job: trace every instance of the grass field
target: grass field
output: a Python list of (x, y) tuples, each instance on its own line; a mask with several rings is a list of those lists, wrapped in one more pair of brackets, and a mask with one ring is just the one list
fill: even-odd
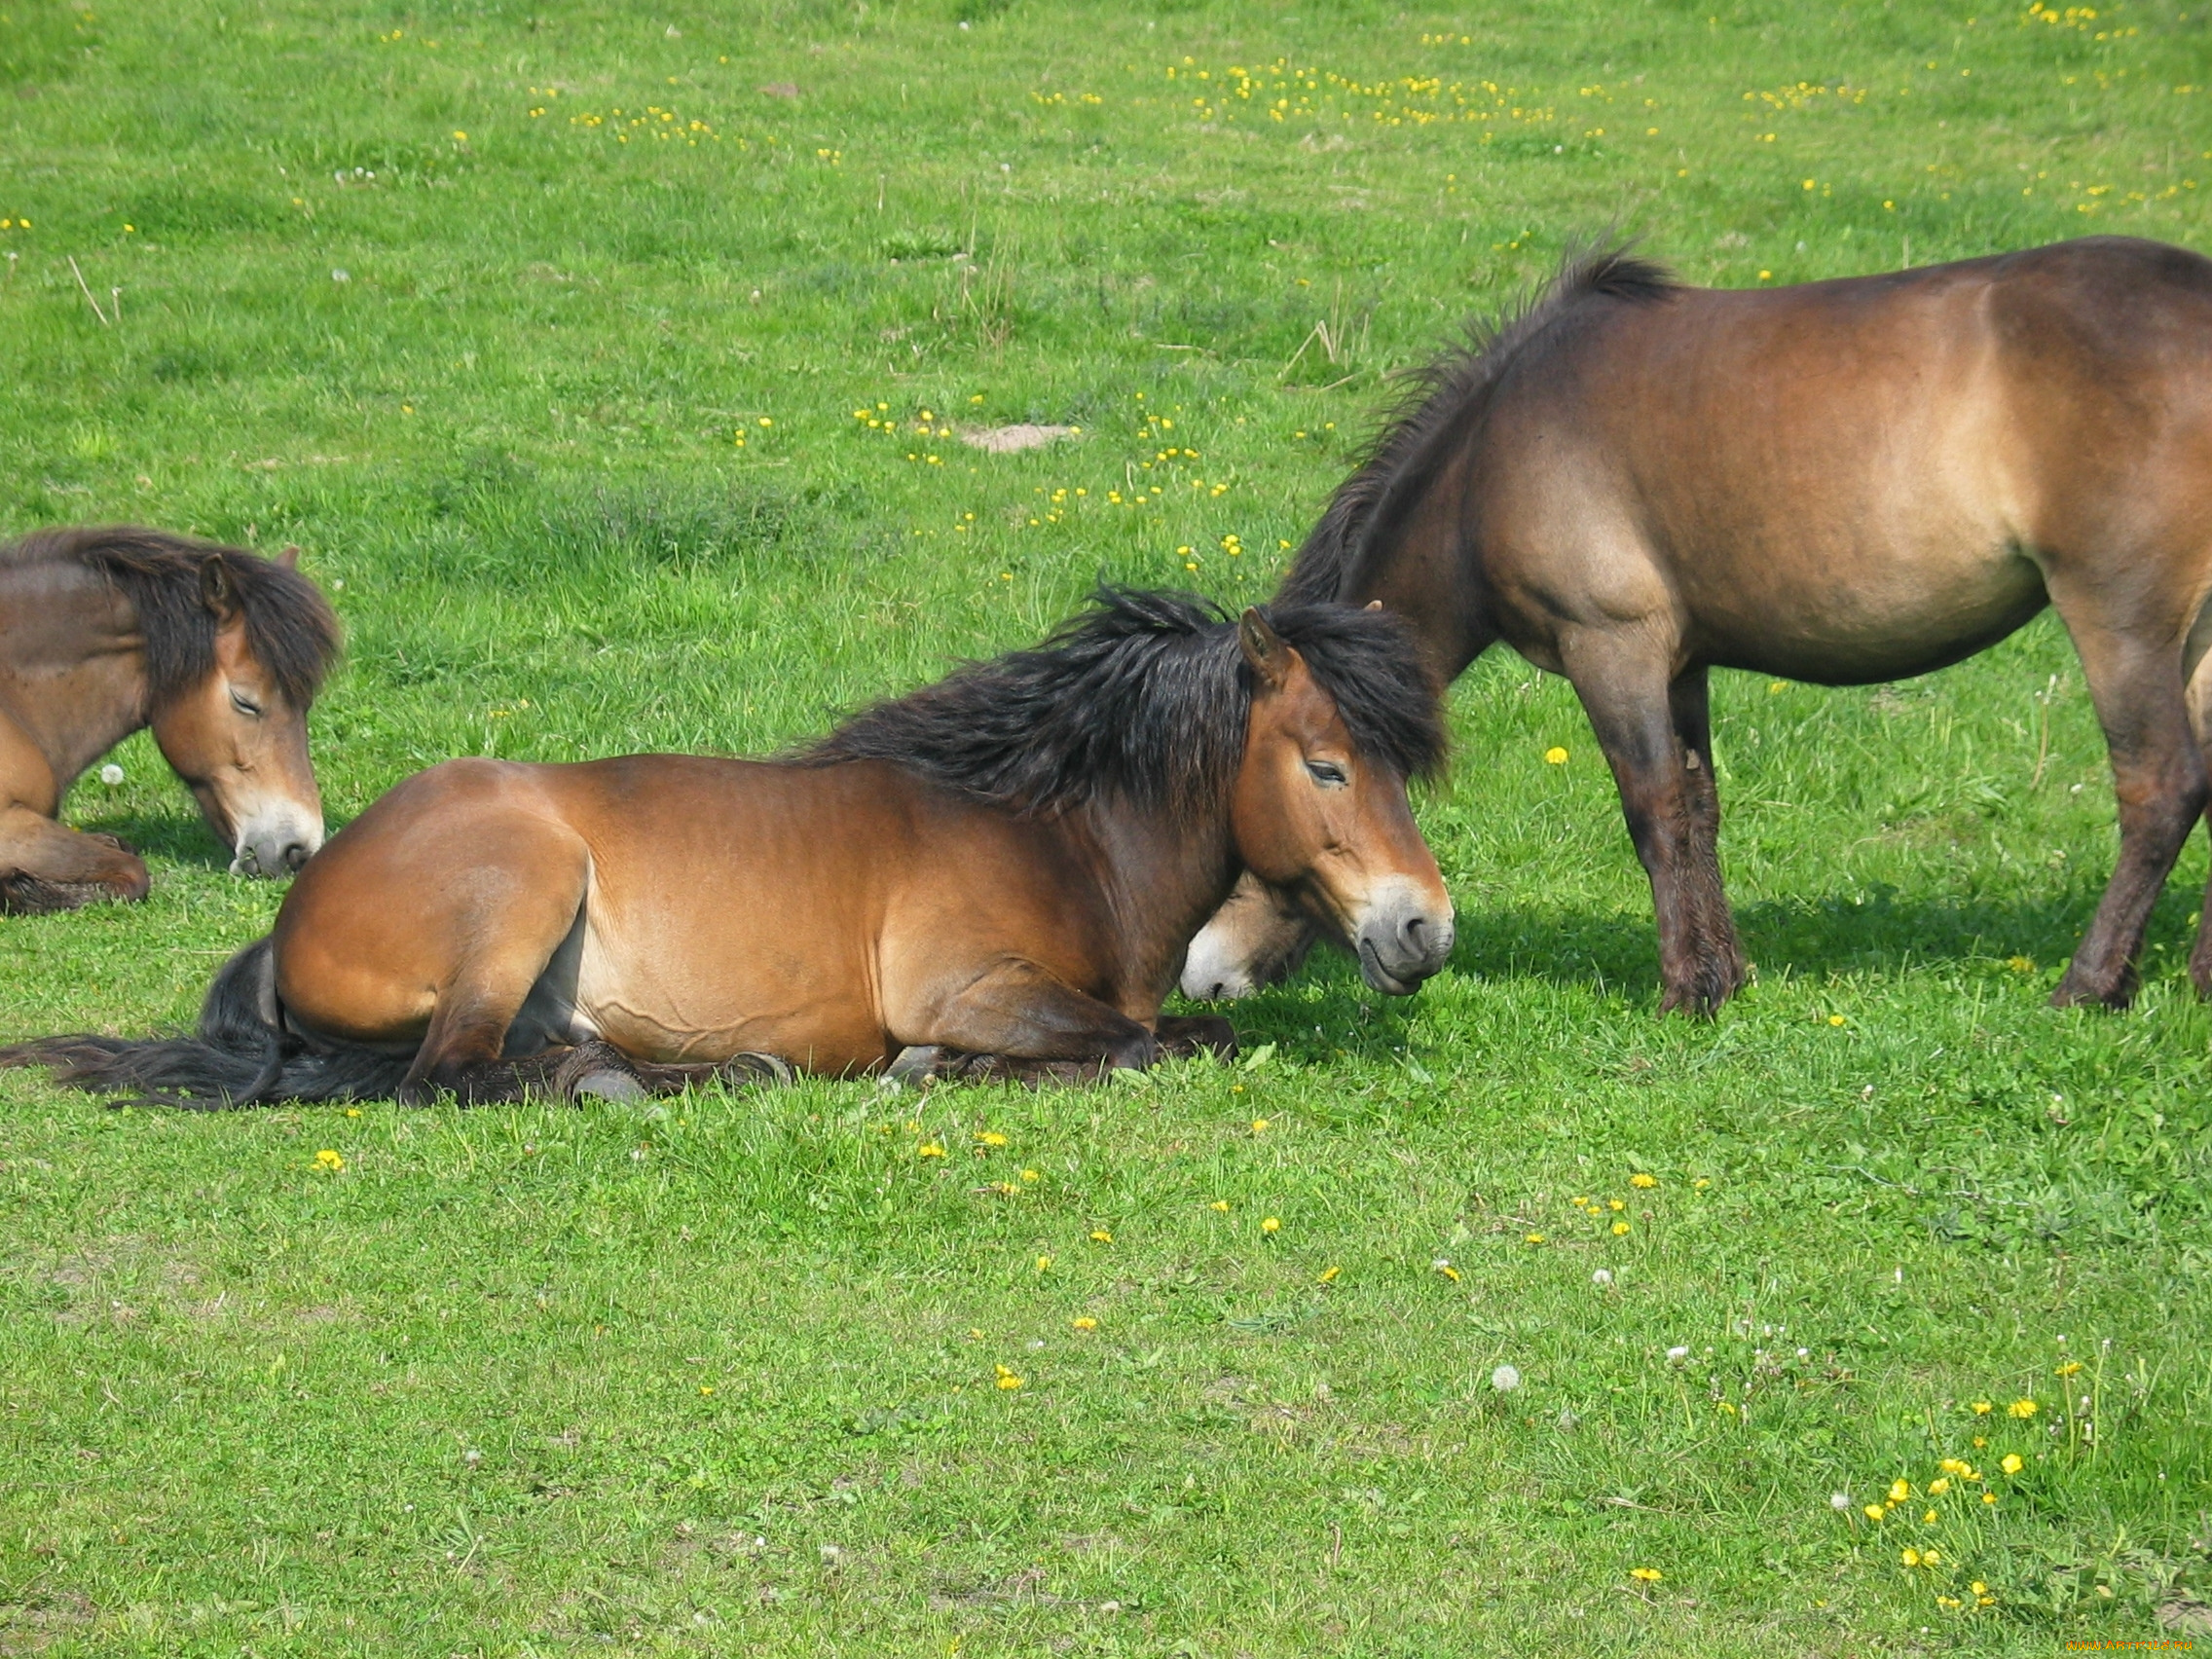
[[(858, 1083), (628, 1108), (124, 1113), (0, 1074), (0, 1652), (64, 1655), (2055, 1653), (2071, 1641), (2212, 1638), (2212, 1128), (2205, 1014), (2180, 973), (2207, 863), (2199, 841), (2157, 913), (2136, 1012), (2054, 1014), (2044, 1001), (2099, 894), (2115, 845), (2104, 754), (2063, 634), (2047, 622), (1932, 681), (1849, 692), (1725, 678), (1716, 689), (1726, 866), (1759, 981), (1714, 1025), (1658, 1021), (1649, 898), (1572, 695), (1500, 652), (1456, 690), (1456, 772), (1416, 803), (1461, 907), (1455, 966), (1411, 1002), (1381, 1004), (1340, 958), (1237, 1010), (1248, 1054), (1093, 1091), (946, 1090), (918, 1108)], [(1359, 1), (1063, 6), (1025, 1), (0, 4), (1, 528), (129, 518), (305, 552), (349, 624), (351, 656), (313, 719), (332, 824), (436, 757), (775, 749), (871, 696), (1037, 637), (1099, 576), (1262, 597), (1407, 366), (1613, 226), (1702, 282), (1788, 282), (2116, 231), (2212, 248), (2212, 40), (2206, 0), (1821, 7), (1717, 0), (1405, 11)], [(0, 924), (0, 1036), (185, 1023), (214, 964), (267, 927), (279, 890), (238, 880), (143, 738), (68, 813), (145, 847), (157, 884), (145, 906)], [(1040, 452), (985, 455), (959, 433), (1018, 421), (1081, 428)]]

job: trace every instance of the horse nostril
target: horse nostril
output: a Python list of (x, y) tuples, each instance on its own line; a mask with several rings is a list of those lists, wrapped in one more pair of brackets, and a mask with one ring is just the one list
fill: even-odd
[(287, 869), (295, 872), (303, 866), (311, 855), (305, 843), (300, 841), (293, 841), (285, 846), (281, 855), (281, 861)]

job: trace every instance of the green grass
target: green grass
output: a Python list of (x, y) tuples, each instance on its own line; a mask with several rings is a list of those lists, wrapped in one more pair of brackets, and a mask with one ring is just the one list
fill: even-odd
[[(1457, 688), (1456, 777), (1417, 804), (1461, 906), (1456, 964), (1412, 1002), (1379, 1004), (1338, 959), (1238, 1011), (1251, 1057), (1096, 1091), (949, 1090), (916, 1111), (859, 1083), (629, 1108), (112, 1113), (15, 1073), (0, 1088), (0, 1652), (56, 1654), (1055, 1653), (1232, 1655), (2050, 1653), (2069, 1640), (2154, 1638), (2212, 1590), (2208, 1037), (2183, 974), (2200, 845), (2157, 913), (2141, 1006), (2121, 1018), (2045, 1006), (2114, 852), (2103, 751), (2064, 638), (2047, 620), (1972, 664), (1907, 686), (1837, 693), (1726, 677), (1716, 691), (1727, 870), (1759, 982), (1714, 1024), (1658, 1023), (1649, 899), (1568, 690), (1500, 653)], [(0, 5), (1, 523), (131, 518), (305, 552), (348, 621), (352, 655), (313, 720), (334, 824), (412, 769), (457, 752), (564, 758), (640, 748), (773, 749), (874, 695), (1037, 637), (1099, 575), (1263, 596), (1406, 365), (1551, 269), (1564, 244), (1618, 224), (1701, 282), (1795, 281), (2119, 230), (2212, 248), (2212, 106), (2202, 0), (2125, 0), (2046, 22), (2010, 5), (1573, 4), (1403, 12), (1373, 4), (811, 3)], [(236, 880), (143, 738), (69, 812), (146, 847), (157, 884), (144, 907), (0, 924), (0, 1035), (184, 1023), (213, 964), (267, 926), (278, 890)], [(915, 424), (1080, 425), (1051, 451), (988, 458)], [(1940, 1457), (1969, 1458), (2001, 1501), (1948, 1493), (1919, 1521)], [(1902, 1477), (1916, 1493), (1877, 1527), (1858, 1512)]]

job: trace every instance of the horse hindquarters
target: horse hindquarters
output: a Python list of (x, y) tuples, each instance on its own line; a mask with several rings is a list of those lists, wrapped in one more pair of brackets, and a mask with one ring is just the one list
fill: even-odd
[(275, 935), (277, 996), (292, 1023), (348, 1044), (389, 1047), (416, 1041), (416, 1052), (394, 1093), (404, 1101), (446, 1090), (465, 1099), (510, 1098), (544, 1081), (545, 1067), (507, 1054), (510, 1031), (554, 956), (574, 932), (589, 885), (590, 857), (582, 837), (535, 798), (510, 798), (497, 769), (437, 768), (403, 785), (335, 839), (300, 873), (280, 911)]

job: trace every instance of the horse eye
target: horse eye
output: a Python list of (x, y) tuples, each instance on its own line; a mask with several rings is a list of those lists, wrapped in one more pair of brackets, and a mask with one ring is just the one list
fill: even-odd
[(1342, 767), (1332, 762), (1308, 760), (1304, 763), (1316, 785), (1325, 788), (1343, 788), (1346, 782), (1346, 775)]
[(248, 718), (259, 719), (263, 713), (262, 707), (234, 689), (229, 692), (231, 702), (238, 713)]

